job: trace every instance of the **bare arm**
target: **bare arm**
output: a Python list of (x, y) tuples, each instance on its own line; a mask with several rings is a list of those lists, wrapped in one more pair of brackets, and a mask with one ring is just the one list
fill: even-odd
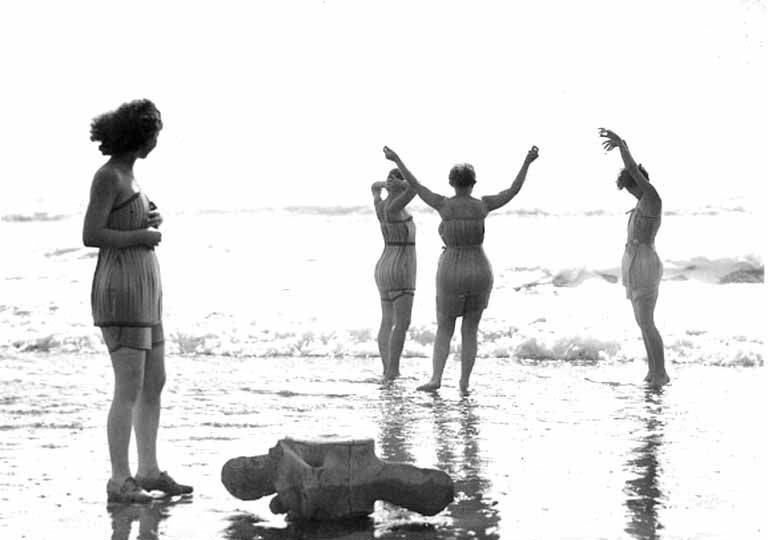
[(396, 198), (387, 205), (387, 211), (393, 213), (399, 212), (403, 210), (413, 199), (416, 195), (416, 191), (410, 187), (410, 183), (408, 188), (403, 192), (399, 194)]
[(371, 184), (371, 191), (373, 196), (374, 202), (374, 206), (378, 206), (383, 200), (381, 194), (385, 186), (385, 182), (378, 181)]
[(635, 181), (641, 191), (645, 193), (652, 187), (645, 176), (640, 170), (637, 164), (633, 158), (628, 148), (627, 143), (614, 132), (604, 128), (600, 128), (600, 136), (607, 139), (603, 142), (603, 147), (608, 151), (618, 147), (625, 167)]
[(107, 228), (108, 219), (118, 195), (117, 182), (117, 177), (108, 171), (100, 170), (95, 176), (91, 188), (90, 198), (84, 221), (83, 234), (83, 245), (90, 247), (102, 247), (123, 248), (144, 245), (148, 247), (153, 247), (159, 242), (160, 236), (159, 231), (147, 229), (128, 231), (115, 230)]
[(518, 174), (510, 187), (495, 195), (481, 197), (489, 211), (492, 211), (505, 205), (515, 197), (522, 187), (525, 181), (530, 164), (538, 157), (538, 148), (534, 145), (528, 153)]
[(418, 182), (414, 175), (408, 169), (396, 153), (385, 146), (384, 149), (385, 157), (396, 164), (400, 171), (412, 190), (428, 205), (436, 210), (441, 208), (446, 198), (433, 192)]

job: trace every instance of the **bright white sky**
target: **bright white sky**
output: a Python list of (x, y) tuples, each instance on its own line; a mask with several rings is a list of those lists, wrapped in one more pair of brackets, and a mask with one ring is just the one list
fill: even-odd
[(768, 68), (768, 2), (755, 0), (527, 1), (503, 2), (316, 0), (299, 1), (185, 2), (29, 1), (3, 3), (0, 12), (2, 148), (0, 170), (5, 188), (0, 211), (17, 212), (42, 209), (79, 211), (86, 205), (90, 180), (103, 159), (88, 134), (90, 118), (132, 98), (149, 97), (160, 107), (165, 125), (156, 151), (136, 169), (142, 185), (167, 212), (187, 208), (239, 208), (299, 204), (368, 205), (368, 186), (390, 169), (380, 150), (384, 143), (397, 150), (419, 179), (435, 191), (448, 193), (447, 172), (454, 162), (467, 161), (476, 165), (479, 195), (503, 190), (511, 181), (531, 144), (539, 145), (541, 158), (532, 167), (527, 184), (513, 205), (551, 210), (632, 206), (612, 185), (621, 162), (617, 152), (604, 156), (597, 135), (598, 126), (610, 127), (627, 139), (636, 158), (646, 165), (668, 208), (721, 204), (735, 197), (754, 202), (766, 181)]

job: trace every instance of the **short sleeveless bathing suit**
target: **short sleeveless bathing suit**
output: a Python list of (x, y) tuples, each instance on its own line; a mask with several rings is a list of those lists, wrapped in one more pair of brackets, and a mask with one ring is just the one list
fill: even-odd
[(660, 226), (661, 216), (653, 216), (642, 214), (639, 203), (635, 209), (631, 210), (628, 225), (628, 235), (622, 262), (622, 282), (626, 290), (626, 298), (633, 299), (657, 294), (663, 271), (663, 265), (655, 250), (655, 236)]
[[(94, 324), (101, 327), (104, 340), (110, 352), (122, 347), (150, 350), (154, 344), (163, 342), (162, 313), (162, 293), (159, 266), (154, 249), (144, 246), (132, 246), (127, 248), (100, 248), (92, 286), (91, 301)], [(140, 191), (113, 208), (108, 218), (107, 227), (116, 230), (136, 230), (145, 228), (150, 207), (150, 200)]]
[(493, 284), (493, 277), (491, 265), (484, 252), (482, 245), (484, 238), (484, 221), (487, 209), (484, 216), (475, 218), (444, 217), (440, 224), (438, 231), (445, 245), (444, 250), (439, 258), (436, 279), (437, 296), (436, 301), (438, 312), (445, 315), (458, 316), (487, 307)]
[(410, 216), (406, 219), (398, 221), (379, 220), (385, 244), (383, 251), (375, 267), (375, 279), (382, 301), (393, 301), (403, 295), (414, 295), (416, 279), (415, 224)]

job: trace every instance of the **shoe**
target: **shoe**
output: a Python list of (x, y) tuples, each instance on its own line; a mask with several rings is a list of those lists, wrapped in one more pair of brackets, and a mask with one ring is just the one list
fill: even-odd
[(156, 478), (135, 477), (137, 484), (146, 491), (150, 491), (159, 490), (170, 496), (188, 494), (193, 492), (193, 487), (177, 483), (168, 473), (164, 471)]
[(128, 476), (121, 485), (111, 479), (107, 482), (107, 488), (108, 502), (115, 503), (147, 503), (152, 501), (153, 497), (138, 485), (135, 479)]

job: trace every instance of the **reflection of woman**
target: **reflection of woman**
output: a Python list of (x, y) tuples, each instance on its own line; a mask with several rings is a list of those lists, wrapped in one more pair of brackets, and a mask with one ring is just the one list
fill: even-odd
[(112, 527), (112, 540), (128, 540), (131, 535), (131, 530), (133, 522), (138, 521), (139, 525), (137, 540), (142, 540), (157, 539), (159, 522), (169, 517), (168, 505), (159, 503), (144, 505), (112, 505), (107, 509), (111, 517)]
[[(378, 343), (385, 379), (393, 379), (399, 376), (399, 364), (407, 330), (410, 324), (416, 281), (415, 227), (412, 217), (404, 208), (414, 198), (415, 192), (409, 188), (398, 169), (393, 169), (388, 176), (386, 182), (376, 182), (371, 186), (376, 214), (379, 220), (385, 245), (375, 269), (375, 280), (380, 293), (382, 313), (382, 318), (378, 338)], [(381, 190), (386, 188), (388, 195), (386, 199), (382, 199)]]
[(618, 189), (625, 189), (638, 200), (636, 206), (631, 212), (628, 224), (627, 242), (622, 262), (622, 281), (625, 287), (627, 298), (631, 300), (636, 321), (640, 328), (647, 353), (649, 370), (644, 380), (654, 386), (662, 386), (670, 381), (665, 369), (663, 342), (654, 321), (654, 313), (663, 269), (662, 264), (655, 250), (655, 238), (661, 223), (662, 201), (656, 189), (651, 185), (647, 171), (635, 162), (629, 151), (627, 143), (611, 130), (600, 128), (600, 136), (606, 139), (602, 144), (607, 151), (619, 148), (624, 165), (617, 180)]
[(639, 540), (656, 540), (658, 536), (658, 509), (662, 502), (663, 494), (659, 486), (659, 479), (660, 467), (658, 453), (663, 441), (663, 432), (664, 424), (661, 418), (661, 390), (655, 389), (648, 389), (646, 396), (646, 415), (644, 419), (645, 427), (641, 445), (635, 448), (628, 464), (630, 470), (638, 475), (626, 481), (625, 492), (628, 496), (626, 504), (630, 512), (628, 525), (626, 531)]
[[(134, 178), (133, 167), (136, 160), (145, 158), (154, 149), (162, 123), (159, 111), (150, 100), (136, 100), (92, 120), (90, 139), (101, 143), (99, 149), (111, 158), (96, 172), (91, 188), (90, 199), (84, 222), (83, 239), (85, 245), (100, 248), (92, 286), (92, 311), (95, 325), (100, 327), (111, 358), (115, 379), (114, 395), (108, 418), (107, 428), (112, 474), (107, 484), (108, 501), (113, 502), (148, 502), (151, 498), (146, 490), (160, 490), (172, 495), (192, 492), (192, 487), (180, 485), (157, 466), (156, 443), (160, 410), (160, 395), (165, 381), (163, 331), (161, 316), (161, 285), (158, 261), (154, 250), (161, 240), (160, 226), (162, 218)], [(128, 449), (132, 427), (135, 428), (139, 463), (135, 480), (131, 475), (128, 460)]]
[(439, 212), (442, 220), (438, 231), (446, 246), (439, 260), (436, 281), (436, 306), (438, 327), (435, 339), (433, 358), (433, 373), (429, 382), (419, 387), (420, 390), (432, 391), (439, 388), (457, 318), (462, 317), (461, 335), (462, 339), (461, 352), (462, 368), (460, 387), (462, 391), (467, 391), (471, 372), (474, 365), (477, 349), (477, 333), (483, 310), (487, 307), (493, 283), (491, 266), (482, 247), (485, 229), (485, 219), (488, 213), (505, 205), (519, 192), (525, 180), (529, 166), (538, 156), (538, 150), (535, 146), (528, 152), (521, 169), (511, 187), (495, 195), (478, 199), (471, 196), (475, 180), (475, 172), (470, 164), (455, 165), (450, 171), (449, 182), (456, 192), (453, 197), (447, 197), (434, 193), (419, 183), (395, 152), (384, 146), (385, 157), (396, 164), (406, 180), (424, 202)]

